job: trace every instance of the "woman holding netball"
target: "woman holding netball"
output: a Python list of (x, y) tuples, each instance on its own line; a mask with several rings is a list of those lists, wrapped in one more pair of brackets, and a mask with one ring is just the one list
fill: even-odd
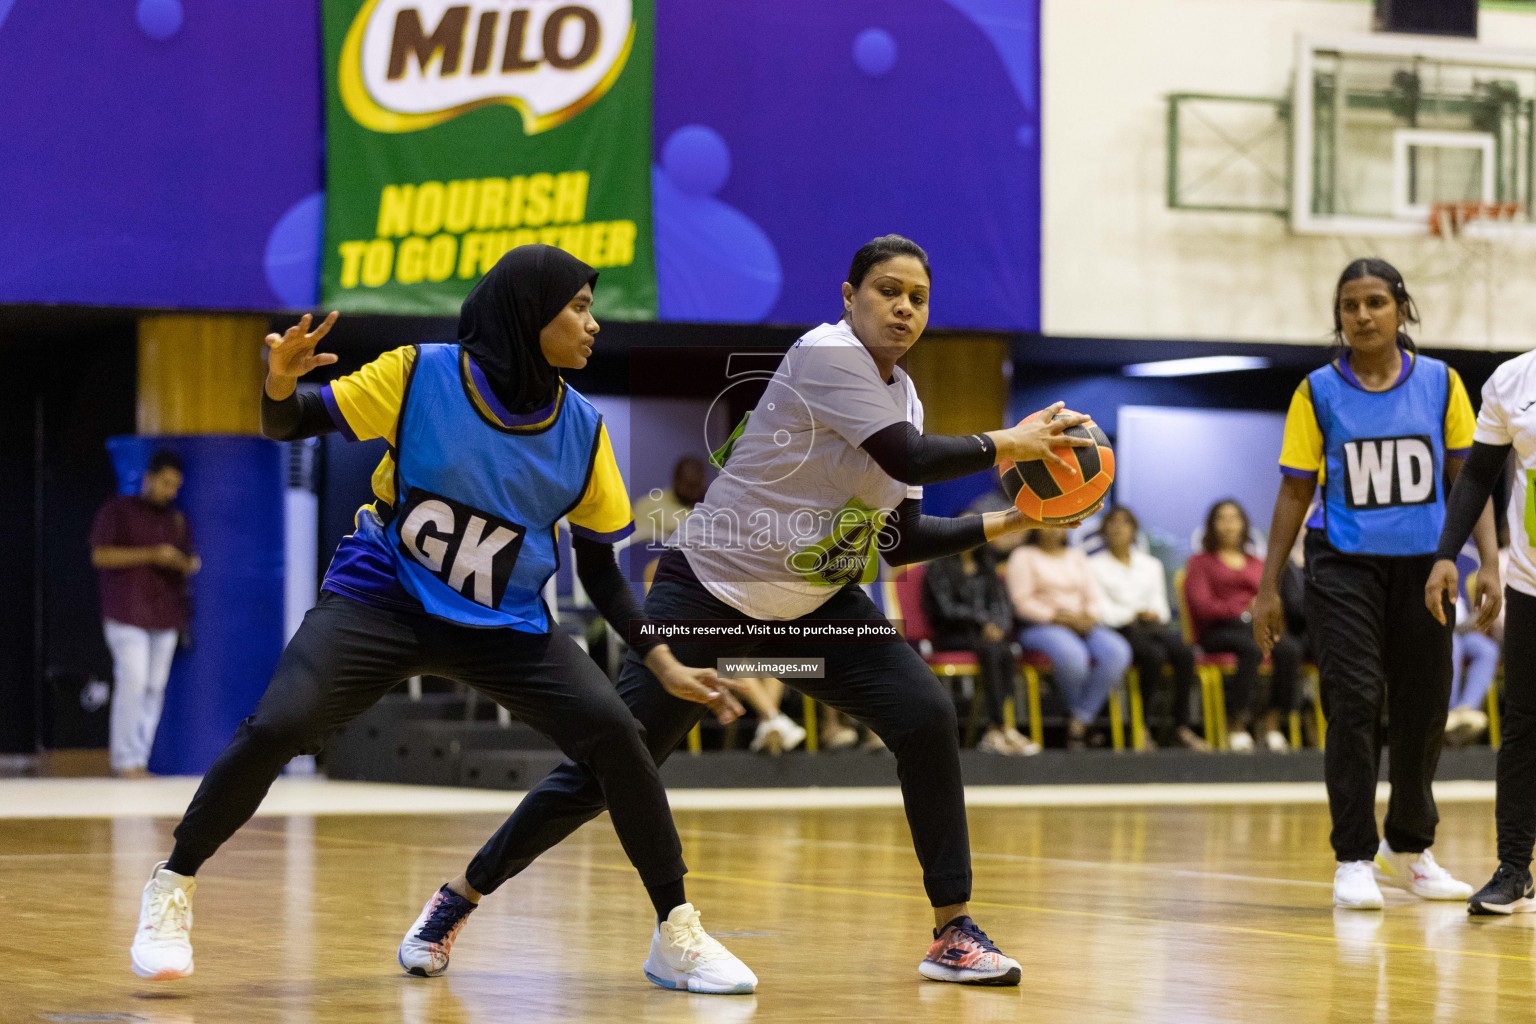
[[(1456, 555), (1489, 499), (1512, 448), (1516, 459), (1508, 508), (1510, 540), (1505, 601), (1504, 659), (1505, 677), (1501, 744), (1497, 756), (1495, 809), (1499, 863), (1490, 881), (1468, 900), (1471, 914), (1509, 914), (1536, 911), (1536, 895), (1530, 871), (1533, 844), (1536, 840), (1536, 562), (1531, 545), (1536, 528), (1536, 495), (1531, 476), (1536, 473), (1536, 355), (1535, 351), (1502, 363), (1484, 386), (1471, 455), (1452, 490), (1431, 576), (1426, 587), (1426, 602), (1439, 619), (1457, 589)], [(1479, 626), (1497, 615), (1500, 595), (1485, 555), (1475, 598), (1480, 601)]]
[[(684, 862), (665, 792), (639, 727), (598, 666), (550, 621), (540, 594), (557, 565), (555, 523), (564, 517), (573, 530), (578, 575), (608, 622), (624, 632), (638, 610), (614, 559), (612, 544), (633, 529), (627, 495), (601, 416), (558, 372), (586, 365), (599, 328), (590, 311), (597, 271), (557, 248), (532, 244), (512, 250), (473, 288), (463, 305), (456, 343), (398, 348), (312, 395), (296, 395), (297, 378), (337, 357), (314, 352), (336, 315), (310, 333), (308, 315), (281, 337), (269, 335), (270, 358), (262, 406), (263, 433), (284, 441), (338, 430), (351, 440), (386, 437), (391, 447), (372, 479), (377, 501), (358, 510), (355, 532), (343, 540), (326, 574), (322, 594), (281, 656), (267, 691), (205, 776), (175, 834), (175, 848), (146, 884), (131, 954), (133, 970), (142, 977), (167, 980), (192, 974), (191, 901), (197, 870), (252, 816), (284, 765), (297, 754), (319, 752), (326, 738), (410, 675), (429, 673), (460, 680), (487, 694), (560, 746), (605, 792), (621, 843), (646, 886), (659, 919), (646, 965), (704, 991), (750, 991), (757, 981), (749, 969), (705, 933), (684, 891)], [(711, 670), (686, 668), (661, 643), (634, 653), (676, 700), (709, 702), (729, 717), (740, 710)], [(418, 929), (431, 934), (402, 965), (429, 974), (434, 955), (443, 959), (469, 902), (446, 888), (430, 897)]]
[[(925, 251), (907, 239), (890, 234), (859, 249), (842, 287), (843, 318), (808, 331), (786, 354), (756, 406), (717, 457), (723, 470), (668, 543), (644, 606), (647, 620), (794, 623), (809, 620), (886, 621), (857, 583), (873, 576), (876, 552), (896, 566), (973, 548), (1000, 534), (1034, 525), (1016, 510), (950, 519), (922, 515), (921, 485), (981, 472), (1002, 459), (1061, 461), (1049, 451), (1052, 445), (1092, 443), (1060, 435), (1086, 417), (1053, 417), (1060, 405), (1013, 428), (968, 436), (924, 436), (921, 402), (897, 360), (920, 338), (928, 319), (931, 276)], [(718, 657), (823, 657), (825, 678), (796, 680), (804, 692), (868, 725), (894, 752), (908, 819), (934, 917), (933, 943), (918, 970), (933, 980), (998, 985), (1018, 985), (1021, 966), (1000, 952), (970, 917), (971, 867), (955, 714), (951, 700), (915, 651), (899, 637), (854, 643), (749, 639), (722, 643), (672, 642), (672, 650), (685, 665), (714, 665)], [(488, 894), (605, 807), (605, 790), (590, 768), (571, 760), (534, 788), (453, 885)], [(641, 723), (654, 758), (665, 760), (699, 718), (703, 707), (671, 695), (635, 651), (628, 654), (618, 690)], [(682, 979), (651, 975), (657, 984), (681, 988)]]
[[(1452, 675), (1450, 626), (1424, 609), (1423, 589), (1445, 519), (1445, 480), (1459, 473), (1473, 440), (1473, 415), (1461, 378), (1441, 361), (1418, 354), (1404, 329), (1418, 318), (1400, 272), (1379, 258), (1352, 261), (1340, 276), (1333, 299), (1337, 358), (1308, 375), (1292, 397), (1280, 461), (1283, 477), (1272, 520), (1267, 557), (1252, 615), (1255, 638), (1267, 652), (1285, 630), (1278, 581), (1318, 483), (1323, 497), (1308, 526), (1305, 544), (1306, 614), (1317, 657), (1327, 725), (1325, 767), (1336, 858), (1334, 904), (1348, 909), (1380, 909), (1383, 903), (1378, 881), (1429, 900), (1466, 899), (1472, 891), (1437, 864), (1431, 852), (1438, 818), (1431, 787), (1442, 743)], [(1385, 705), (1391, 788), (1383, 839), (1379, 844), (1374, 810)], [(1485, 568), (1497, 565), (1491, 513), (1478, 522), (1477, 539)], [(1484, 581), (1497, 587), (1496, 568)]]

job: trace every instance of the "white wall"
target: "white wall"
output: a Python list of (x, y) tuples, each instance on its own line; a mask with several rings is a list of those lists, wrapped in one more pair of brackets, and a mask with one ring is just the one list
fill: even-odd
[[(1043, 170), (1042, 327), (1052, 335), (1322, 343), (1331, 331), (1332, 286), (1345, 262), (1360, 255), (1381, 255), (1401, 268), (1425, 318), (1416, 337), (1431, 345), (1520, 350), (1536, 347), (1536, 250), (1506, 250), (1491, 255), (1481, 246), (1426, 239), (1371, 239), (1292, 235), (1281, 217), (1177, 211), (1166, 208), (1166, 95), (1175, 92), (1288, 96), (1297, 34), (1369, 32), (1371, 4), (1336, 0), (1042, 0)], [(1536, 49), (1536, 15), (1483, 8), (1479, 35), (1483, 44)]]

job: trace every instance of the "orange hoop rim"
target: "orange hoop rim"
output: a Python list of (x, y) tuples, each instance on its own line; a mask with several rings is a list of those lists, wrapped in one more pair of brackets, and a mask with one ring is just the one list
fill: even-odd
[(1474, 221), (1486, 221), (1512, 223), (1524, 213), (1524, 205), (1518, 202), (1496, 203), (1477, 201), (1442, 201), (1430, 204), (1428, 218), (1429, 234), (1434, 237), (1455, 236), (1459, 235), (1463, 226)]

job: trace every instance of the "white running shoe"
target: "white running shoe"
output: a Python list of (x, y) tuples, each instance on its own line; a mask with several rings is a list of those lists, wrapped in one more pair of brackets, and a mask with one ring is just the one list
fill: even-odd
[(651, 982), (663, 988), (709, 994), (748, 994), (755, 991), (757, 977), (748, 967), (703, 929), (698, 911), (689, 902), (672, 909), (666, 921), (660, 922), (653, 936), (649, 954), (643, 966), (644, 973)]
[(976, 745), (976, 749), (981, 752), (1009, 756), (1021, 756), (1021, 753), (1001, 729), (993, 728), (986, 731)]
[(806, 738), (806, 731), (781, 712), (759, 723), (754, 737), (749, 746), (750, 751), (756, 753), (765, 750), (775, 756), (798, 746)]
[(476, 908), (476, 904), (454, 892), (445, 884), (426, 902), (421, 913), (405, 935), (397, 950), (397, 960), (407, 973), (421, 977), (435, 977), (445, 972), (448, 966), (451, 949), (469, 914)]
[(1033, 756), (1041, 753), (1043, 749), (1042, 745), (1025, 736), (1015, 728), (1003, 730), (1005, 738), (1013, 745), (1015, 752), (1022, 756)]
[(1290, 749), (1289, 742), (1283, 734), (1276, 730), (1270, 730), (1265, 735), (1265, 743), (1269, 752), (1276, 753), (1288, 753)]
[(163, 861), (156, 865), (143, 891), (138, 926), (131, 948), (131, 964), (133, 972), (140, 977), (157, 981), (172, 980), (190, 976), (194, 970), (190, 931), (193, 919), (191, 899), (196, 887), (195, 878), (170, 872)]
[(1384, 901), (1375, 879), (1371, 861), (1339, 862), (1336, 871), (1334, 885), (1334, 905), (1338, 908), (1356, 910), (1382, 909)]
[(1254, 752), (1255, 747), (1252, 735), (1246, 731), (1239, 730), (1230, 734), (1228, 742), (1229, 748), (1234, 753), (1250, 754)]
[(1418, 853), (1395, 853), (1383, 839), (1374, 862), (1376, 881), (1408, 892), (1427, 900), (1465, 900), (1473, 896), (1473, 887), (1452, 877), (1443, 867), (1439, 866), (1429, 850)]

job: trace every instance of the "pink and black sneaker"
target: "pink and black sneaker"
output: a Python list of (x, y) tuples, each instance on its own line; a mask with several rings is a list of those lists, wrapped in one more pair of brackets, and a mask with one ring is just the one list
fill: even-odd
[(1003, 954), (969, 916), (961, 916), (948, 923), (942, 931), (935, 930), (935, 939), (918, 971), (929, 980), (996, 986), (1015, 986), (1020, 983), (1022, 971), (1019, 963)]
[(453, 943), (476, 904), (452, 891), (447, 885), (443, 885), (429, 900), (399, 946), (397, 958), (402, 968), (409, 974), (424, 977), (438, 976), (446, 971)]

